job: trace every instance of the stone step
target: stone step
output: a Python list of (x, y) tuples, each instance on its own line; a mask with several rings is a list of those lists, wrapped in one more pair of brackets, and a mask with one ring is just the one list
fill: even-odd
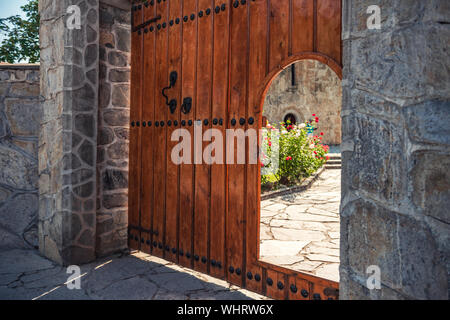
[(328, 169), (341, 169), (341, 165), (326, 165), (325, 168)]
[(340, 160), (335, 160), (331, 159), (327, 161), (327, 165), (339, 165), (341, 164), (341, 160), (339, 159)]
[(341, 160), (341, 154), (339, 153), (340, 154), (334, 153), (329, 153), (331, 154), (327, 154), (330, 160)]

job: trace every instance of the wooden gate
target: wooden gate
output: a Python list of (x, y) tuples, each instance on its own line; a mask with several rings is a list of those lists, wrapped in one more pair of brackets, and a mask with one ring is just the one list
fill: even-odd
[[(198, 163), (175, 165), (171, 159), (172, 148), (179, 143), (170, 141), (174, 130), (182, 128), (194, 133), (195, 124), (199, 119), (203, 131), (212, 128), (220, 130), (224, 135), (226, 129), (260, 129), (262, 121), (262, 109), (265, 93), (274, 77), (291, 63), (303, 59), (315, 59), (327, 64), (341, 77), (341, 0), (153, 0), (133, 5), (130, 142), (129, 179), (129, 247), (155, 255), (276, 299), (338, 299), (338, 283), (283, 268), (259, 261), (260, 166), (256, 164), (202, 164)], [(247, 141), (246, 156), (248, 161), (249, 150)]]

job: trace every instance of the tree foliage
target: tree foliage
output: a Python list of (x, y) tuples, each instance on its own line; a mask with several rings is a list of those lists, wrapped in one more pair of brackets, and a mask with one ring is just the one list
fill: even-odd
[(4, 62), (15, 63), (25, 61), (32, 63), (38, 62), (40, 54), (39, 43), (39, 23), (38, 0), (31, 0), (26, 4), (20, 7), (25, 14), (26, 18), (17, 15), (6, 18), (0, 19), (0, 31), (5, 37), (0, 45), (0, 61)]

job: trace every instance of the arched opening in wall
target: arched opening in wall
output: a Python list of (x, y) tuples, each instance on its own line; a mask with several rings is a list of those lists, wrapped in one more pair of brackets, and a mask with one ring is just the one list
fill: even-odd
[(297, 119), (295, 115), (291, 113), (288, 113), (284, 118), (283, 122), (288, 123), (294, 125), (298, 124), (297, 123)]
[(340, 226), (339, 209), (341, 194), (340, 161), (342, 89), (340, 74), (331, 66), (320, 59), (302, 59), (288, 65), (272, 80), (266, 89), (262, 113), (264, 121), (262, 131), (261, 198), (259, 252), (260, 261), (339, 282), (339, 256)]

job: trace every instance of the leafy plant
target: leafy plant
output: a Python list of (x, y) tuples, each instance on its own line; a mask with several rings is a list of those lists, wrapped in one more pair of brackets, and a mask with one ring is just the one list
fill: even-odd
[(18, 15), (12, 16), (6, 18), (0, 19), (0, 32), (6, 36), (0, 44), (0, 61), (12, 63), (27, 61), (31, 63), (39, 62), (40, 53), (39, 42), (39, 25), (38, 0), (30, 0), (29, 2), (21, 7), (27, 17), (25, 19)]
[[(280, 185), (292, 185), (297, 184), (305, 178), (310, 176), (326, 163), (328, 159), (327, 155), (329, 147), (322, 143), (323, 132), (320, 136), (314, 135), (308, 135), (307, 130), (308, 123), (305, 124), (293, 125), (289, 123), (281, 123), (279, 129), (269, 124), (264, 130), (263, 135), (263, 150), (266, 150), (266, 154), (262, 153), (262, 167), (270, 166), (270, 160), (273, 153), (275, 145), (273, 139), (274, 136), (278, 136), (279, 168), (274, 172), (266, 174), (261, 174), (261, 183), (264, 189), (271, 189)], [(314, 121), (318, 123), (319, 119), (317, 116)]]

